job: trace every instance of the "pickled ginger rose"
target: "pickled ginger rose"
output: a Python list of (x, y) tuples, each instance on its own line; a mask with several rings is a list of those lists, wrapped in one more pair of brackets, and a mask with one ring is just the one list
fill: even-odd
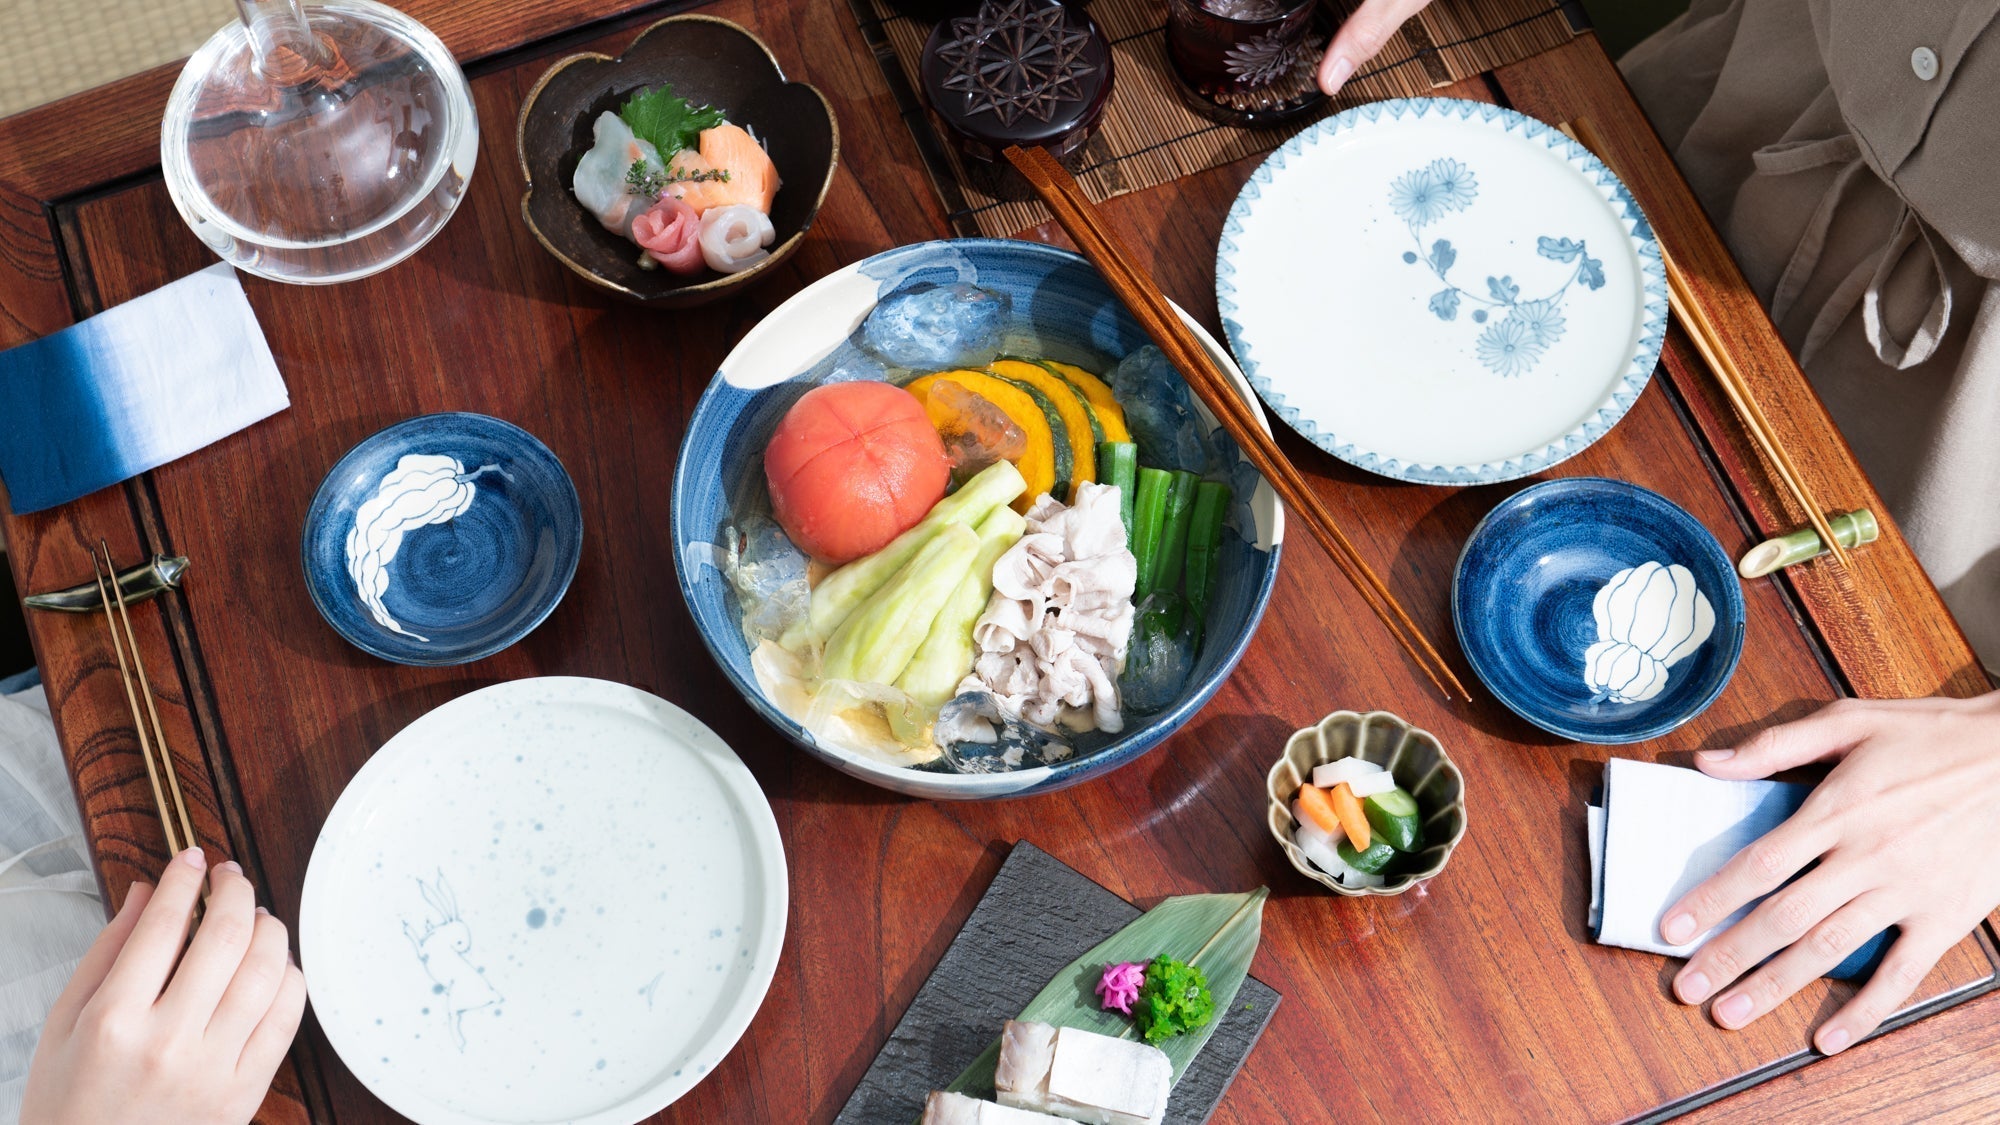
[(674, 273), (684, 275), (700, 273), (704, 266), (704, 254), (700, 239), (700, 219), (693, 208), (678, 198), (664, 195), (633, 221), (631, 235), (649, 257)]

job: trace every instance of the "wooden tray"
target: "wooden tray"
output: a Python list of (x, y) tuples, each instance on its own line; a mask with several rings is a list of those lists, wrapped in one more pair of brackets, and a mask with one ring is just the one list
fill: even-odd
[[(1660, 959), (1592, 945), (1583, 933), (1582, 798), (1607, 751), (1553, 741), (1487, 698), (1457, 708), (1439, 702), (1324, 558), (1302, 539), (1287, 553), (1264, 627), (1229, 683), (1181, 734), (1114, 775), (1046, 797), (969, 806), (908, 802), (833, 772), (784, 745), (733, 693), (704, 652), (674, 587), (666, 485), (686, 417), (730, 345), (778, 301), (832, 269), (889, 246), (951, 233), (911, 141), (846, 9), (802, 0), (722, 0), (705, 10), (746, 23), (769, 41), (788, 74), (822, 87), (842, 120), (842, 167), (812, 235), (792, 261), (740, 301), (684, 314), (614, 305), (569, 276), (521, 226), (512, 121), (525, 91), (556, 57), (588, 46), (613, 52), (671, 6), (620, 0), (408, 0), (468, 64), (483, 129), (479, 164), (462, 210), (423, 253), (378, 277), (334, 288), (246, 285), (292, 394), (291, 410), (123, 487), (4, 525), (19, 589), (66, 587), (89, 577), (84, 545), (104, 535), (122, 560), (161, 550), (195, 559), (185, 590), (134, 615), (201, 838), (244, 865), (280, 917), (292, 917), (317, 827), (348, 779), (390, 735), (427, 709), (487, 682), (544, 673), (630, 681), (685, 706), (737, 748), (771, 798), (793, 865), (793, 915), (777, 981), (740, 1046), (661, 1121), (832, 1121), (1017, 839), (1027, 838), (1126, 900), (1266, 884), (1273, 888), (1257, 973), (1287, 998), (1214, 1117), (1219, 1123), (1348, 1119), (1358, 1108), (1403, 1120), (1601, 1121), (1671, 1114), (1752, 1086), (1717, 1109), (1740, 1120), (1783, 1120), (1790, 1104), (1882, 1107), (1878, 1120), (1919, 1119), (1943, 1086), (1978, 1080), (1995, 1000), (1858, 1046), (1837, 1061), (1810, 1066), (1809, 1029), (1850, 992), (1821, 983), (1745, 1031), (1726, 1033), (1669, 997)], [(353, 442), (398, 417), (442, 409), (477, 410), (523, 424), (563, 458), (584, 498), (586, 552), (564, 605), (523, 644), (466, 669), (392, 668), (347, 647), (313, 612), (297, 565), (299, 524), (320, 477)], [(39, 336), (211, 261), (176, 217), (157, 175), (157, 121), (174, 73), (164, 69), (0, 123), (0, 346)], [(1846, 693), (1883, 696), (1984, 688), (1969, 649), (1892, 523), (1845, 576), (1817, 564), (1745, 586), (1749, 646), (1735, 679), (1712, 709), (1673, 736), (1619, 753), (1675, 762)], [(1291, 731), (1337, 708), (1391, 708), (1439, 736), (1465, 771), (1473, 828), (1447, 871), (1420, 893), (1389, 900), (1335, 900), (1293, 873), (1261, 828), (1264, 772)], [(1886, 513), (1771, 330), (1594, 38), (1588, 36), (1440, 92), (1507, 103), (1550, 121), (1590, 116), (1657, 229), (1699, 279), (1698, 295), (1751, 356), (1749, 376), (1817, 496)], [(1555, 472), (1630, 478), (1680, 502), (1735, 551), (1796, 522), (1676, 333), (1654, 383), (1612, 435)], [(112, 655), (99, 622), (38, 614), (31, 624), (96, 859), (113, 902), (165, 860)], [(1279, 440), (1432, 637), (1450, 638), (1447, 592), (1459, 545), (1483, 513), (1524, 483), (1460, 490), (1404, 485), (1358, 473), (1287, 433)], [(1172, 297), (1212, 329), (1215, 235), (1254, 161), (1239, 161), (1107, 203)], [(261, 1119), (361, 1123), (392, 1120), (308, 1030)], [(1995, 961), (1983, 931), (1959, 944), (1920, 987), (1900, 1023), (1992, 989)]]

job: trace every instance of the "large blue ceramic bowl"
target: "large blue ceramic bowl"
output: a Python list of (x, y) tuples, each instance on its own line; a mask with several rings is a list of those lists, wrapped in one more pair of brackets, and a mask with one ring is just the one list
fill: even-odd
[(1451, 608), (1462, 649), (1481, 680), (1510, 709), (1541, 728), (1583, 743), (1629, 743), (1662, 736), (1703, 711), (1718, 697), (1736, 669), (1743, 645), (1745, 609), (1733, 563), (1712, 534), (1685, 510), (1657, 493), (1626, 482), (1596, 478), (1568, 478), (1535, 485), (1505, 500), (1483, 519), (1462, 550), (1454, 580)]
[[(1121, 735), (1080, 741), (1078, 755), (1059, 764), (992, 774), (942, 773), (887, 764), (849, 747), (822, 742), (768, 699), (753, 671), (734, 589), (717, 564), (727, 528), (744, 516), (769, 510), (761, 454), (784, 411), (810, 386), (799, 375), (840, 363), (865, 317), (882, 298), (912, 284), (968, 282), (1007, 295), (1011, 305), (1006, 351), (1068, 361), (1102, 372), (1148, 339), (1084, 258), (1036, 243), (980, 239), (931, 242), (898, 248), (835, 272), (806, 288), (764, 318), (726, 358), (689, 422), (673, 481), (673, 528), (681, 587), (701, 636), (728, 678), (761, 715), (798, 745), (843, 771), (899, 793), (928, 798), (981, 799), (1048, 791), (1113, 770), (1159, 744), (1209, 701), (1237, 663), (1260, 622), (1278, 570), (1283, 514), (1269, 486), (1261, 481), (1248, 507), (1249, 535), (1226, 537), (1207, 637), (1181, 697), (1156, 714), (1133, 718)], [(1194, 331), (1235, 380), (1245, 401), (1257, 410), (1255, 397), (1219, 345), (1196, 325)]]
[(483, 659), (523, 638), (553, 611), (574, 577), (582, 546), (580, 502), (571, 478), (552, 452), (531, 434), (505, 421), (473, 413), (438, 413), (406, 419), (363, 439), (328, 472), (308, 511), (302, 536), (302, 560), (308, 589), (319, 612), (337, 632), (361, 649), (391, 662), (416, 665), (455, 665)]

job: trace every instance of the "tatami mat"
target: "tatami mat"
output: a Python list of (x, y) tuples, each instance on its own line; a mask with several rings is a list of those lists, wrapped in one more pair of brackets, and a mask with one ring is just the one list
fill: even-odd
[(232, 0), (0, 0), (0, 117), (187, 56), (236, 14)]

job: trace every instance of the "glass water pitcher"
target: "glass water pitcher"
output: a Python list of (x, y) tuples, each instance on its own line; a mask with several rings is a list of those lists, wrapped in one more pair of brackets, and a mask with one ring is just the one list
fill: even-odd
[(166, 184), (183, 220), (223, 259), (244, 270), (277, 281), (318, 285), (354, 279), (383, 270), (414, 253), (441, 229), (462, 198), (477, 155), (478, 127), (467, 81), (443, 43), (423, 25), (373, 0), (331, 0), (304, 6), (297, 0), (237, 0), (241, 20), (222, 29), (189, 59), (170, 97), (163, 125), (162, 160)]

